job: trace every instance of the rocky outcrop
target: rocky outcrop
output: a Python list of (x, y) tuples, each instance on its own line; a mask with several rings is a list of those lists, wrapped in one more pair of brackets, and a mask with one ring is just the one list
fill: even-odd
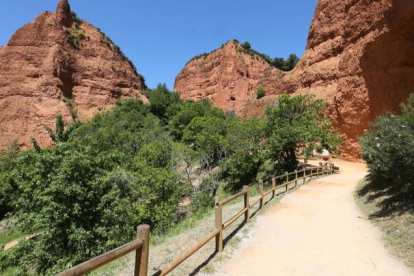
[(46, 124), (54, 127), (55, 115), (59, 113), (63, 115), (66, 122), (72, 122), (76, 118), (83, 120), (90, 119), (95, 113), (113, 106), (115, 100), (121, 97), (135, 97), (147, 100), (140, 92), (146, 87), (144, 81), (131, 64), (109, 38), (92, 25), (76, 17), (71, 11), (67, 0), (61, 0), (55, 13), (45, 12), (41, 14), (32, 22), (22, 27), (13, 35), (8, 44), (0, 48), (0, 149), (7, 147), (12, 141), (18, 138), (21, 145), (26, 148), (30, 146), (30, 137), (35, 137), (41, 146), (50, 145), (50, 139), (44, 128)]
[(249, 100), (256, 98), (257, 85), (269, 65), (265, 60), (258, 55), (245, 49), (236, 41), (229, 41), (219, 49), (209, 54), (204, 54), (195, 58), (189, 62), (176, 78), (175, 83), (174, 90), (178, 92), (182, 98), (186, 99), (199, 100), (206, 97), (212, 100), (216, 106), (229, 111), (234, 111), (239, 114), (241, 110)]
[[(242, 105), (241, 115), (248, 116), (263, 114), (263, 108), (266, 104), (266, 99), (270, 102), (274, 100), (274, 96), (283, 93), (309, 93), (314, 94), (319, 98), (325, 99), (329, 104), (326, 112), (332, 119), (336, 128), (341, 132), (343, 139), (341, 147), (343, 157), (350, 159), (359, 158), (359, 149), (358, 136), (363, 135), (363, 130), (369, 128), (369, 123), (385, 110), (398, 113), (400, 103), (406, 100), (409, 94), (414, 92), (414, 2), (406, 0), (319, 0), (316, 9), (310, 30), (306, 50), (300, 62), (292, 72), (283, 73), (274, 68), (268, 69), (258, 83), (256, 87), (263, 87), (266, 91), (267, 97), (259, 102), (249, 101)], [(244, 90), (238, 90), (235, 95), (244, 94)]]

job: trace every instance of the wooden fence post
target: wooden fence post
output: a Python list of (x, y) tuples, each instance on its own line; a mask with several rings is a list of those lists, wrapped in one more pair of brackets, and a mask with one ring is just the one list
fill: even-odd
[(259, 180), (259, 186), (260, 200), (260, 204), (259, 208), (262, 208), (263, 206), (264, 199), (263, 194), (263, 181), (261, 180)]
[(299, 186), (298, 185), (298, 173), (296, 169), (295, 171), (295, 187)]
[(244, 195), (244, 207), (247, 208), (247, 212), (245, 212), (245, 222), (247, 222), (250, 216), (250, 212), (249, 199), (248, 186), (244, 186), (243, 189), (243, 190), (247, 192)]
[(223, 250), (223, 233), (222, 214), (222, 206), (219, 204), (218, 199), (216, 196), (215, 213), (215, 220), (216, 228), (219, 232), (218, 233), (216, 236), (216, 251), (218, 252), (222, 252)]
[(310, 169), (305, 169), (304, 172), (304, 185), (306, 183), (307, 179), (307, 171)]
[(285, 172), (286, 178), (286, 191), (287, 193), (289, 189), (288, 185), (289, 187), (289, 184), (287, 184), (289, 181), (289, 176), (288, 172)]
[(137, 238), (142, 240), (143, 244), (141, 248), (137, 250), (136, 251), (135, 270), (134, 275), (137, 276), (147, 276), (148, 274), (148, 268), (149, 248), (150, 230), (150, 226), (148, 225), (139, 225), (137, 228)]
[(272, 198), (274, 198), (276, 194), (276, 188), (275, 190), (276, 184), (276, 179), (274, 178), (272, 178)]

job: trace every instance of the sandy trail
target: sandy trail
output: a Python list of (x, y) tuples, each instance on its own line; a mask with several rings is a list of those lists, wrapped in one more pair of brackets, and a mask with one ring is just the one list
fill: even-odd
[(382, 243), (380, 231), (365, 219), (354, 202), (353, 193), (357, 184), (367, 173), (365, 165), (334, 160), (341, 170), (340, 174), (330, 176), (314, 181), (282, 199), (281, 203), (274, 206), (261, 216), (257, 218), (257, 223), (249, 238), (243, 241), (241, 247), (231, 259), (218, 269), (217, 275), (326, 275), (365, 275), (385, 276), (392, 275), (413, 275), (408, 268), (389, 254)]

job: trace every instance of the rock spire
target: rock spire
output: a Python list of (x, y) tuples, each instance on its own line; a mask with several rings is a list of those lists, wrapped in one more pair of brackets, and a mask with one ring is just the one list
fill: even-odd
[(68, 0), (60, 0), (55, 13), (59, 22), (66, 27), (70, 27), (73, 23), (73, 18), (70, 6)]

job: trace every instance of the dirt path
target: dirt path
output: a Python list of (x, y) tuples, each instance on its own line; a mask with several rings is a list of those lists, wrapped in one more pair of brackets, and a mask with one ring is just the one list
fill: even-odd
[[(22, 239), (23, 238), (18, 238), (20, 239), (16, 239), (9, 242), (5, 244), (3, 249), (6, 250), (7, 250), (17, 245)], [(41, 234), (32, 234), (34, 235), (29, 235), (24, 237), (24, 239), (28, 240), (35, 237), (39, 236)]]
[(250, 238), (243, 241), (241, 247), (234, 256), (221, 267), (217, 268), (217, 275), (326, 275), (373, 275), (377, 276), (400, 275), (414, 275), (399, 261), (390, 256), (382, 243), (380, 231), (365, 219), (354, 202), (353, 193), (357, 184), (366, 174), (365, 165), (336, 160), (334, 161), (340, 168), (342, 173), (314, 181), (282, 199), (281, 203), (277, 204), (257, 219), (257, 225), (252, 231)]

